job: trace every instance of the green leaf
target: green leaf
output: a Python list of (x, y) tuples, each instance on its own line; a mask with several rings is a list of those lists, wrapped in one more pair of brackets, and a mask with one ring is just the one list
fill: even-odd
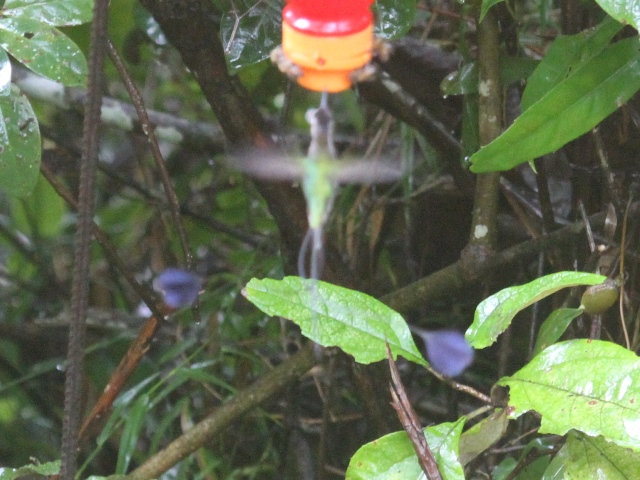
[(280, 43), (281, 33), (281, 2), (273, 0), (257, 2), (253, 0), (243, 0), (232, 2), (228, 7), (228, 11), (222, 15), (220, 26), (220, 32), (228, 64), (231, 69), (238, 69), (261, 61), (269, 57), (271, 51)]
[(563, 80), (571, 75), (599, 54), (608, 46), (611, 40), (623, 25), (608, 17), (594, 29), (568, 36), (560, 36), (556, 38), (540, 63), (528, 80), (521, 101), (521, 111), (523, 112), (540, 99)]
[(27, 98), (18, 91), (17, 87), (13, 87), (9, 96), (0, 96), (0, 189), (13, 196), (26, 196), (32, 191), (38, 178), (41, 155), (41, 139), (37, 119)]
[(640, 20), (640, 13), (639, 8), (640, 6), (637, 0), (596, 0), (596, 1), (604, 11), (623, 24), (628, 24), (633, 26), (637, 30), (639, 30)]
[(59, 473), (60, 467), (60, 461), (54, 461), (36, 465), (29, 465), (14, 469), (12, 468), (0, 468), (0, 480), (15, 480), (22, 478), (29, 477), (33, 475), (55, 475)]
[(87, 69), (86, 59), (77, 45), (55, 27), (45, 25), (36, 20), (25, 18), (9, 18), (0, 18), (0, 47), (4, 48), (17, 60), (36, 73), (67, 86), (84, 86)]
[(575, 431), (569, 433), (564, 449), (567, 448), (566, 466), (564, 480), (574, 480), (604, 478), (608, 480), (627, 480), (637, 478), (640, 464), (640, 453), (627, 449), (606, 441), (601, 436), (590, 437)]
[(77, 25), (91, 21), (92, 17), (93, 4), (93, 0), (7, 0), (2, 13), (4, 17), (10, 17), (34, 20), (52, 26), (68, 26)]
[(363, 293), (351, 290), (320, 281), (305, 280), (298, 277), (286, 277), (282, 280), (264, 279), (252, 279), (243, 290), (245, 297), (261, 310), (269, 315), (288, 318), (300, 326), (303, 334), (317, 343), (326, 347), (337, 346), (354, 357), (357, 362), (365, 364), (386, 359), (385, 345), (387, 340), (394, 356), (401, 355), (411, 361), (423, 365), (428, 364), (422, 357), (414, 342), (408, 327), (402, 316), (377, 300)]
[(562, 308), (552, 312), (549, 316), (543, 323), (540, 328), (532, 354), (533, 357), (549, 346), (556, 342), (562, 335), (572, 320), (579, 316), (583, 312), (582, 308), (572, 309), (574, 308)]
[(520, 164), (556, 150), (591, 129), (630, 98), (640, 87), (640, 53), (638, 49), (638, 39), (633, 37), (609, 46), (550, 91), (536, 103), (532, 105), (501, 135), (491, 143), (482, 148), (471, 157), (472, 171), (477, 173), (510, 169)]
[(476, 349), (484, 348), (494, 343), (499, 334), (506, 330), (517, 313), (539, 300), (548, 296), (564, 288), (582, 285), (592, 285), (601, 283), (606, 280), (606, 276), (582, 272), (559, 272), (544, 276), (524, 285), (506, 288), (492, 295), (480, 303), (476, 309), (472, 325), (467, 329), (465, 336), (468, 342)]
[(506, 431), (508, 424), (508, 417), (505, 409), (497, 409), (493, 414), (474, 425), (461, 435), (459, 446), (459, 458), (461, 463), (465, 465), (485, 451), (500, 439)]
[[(363, 446), (354, 455), (351, 459), (346, 474), (346, 480), (375, 480), (410, 479), (424, 478), (414, 449), (406, 433), (402, 431), (389, 434)], [(464, 480), (464, 472), (459, 462), (457, 453), (460, 434), (465, 422), (464, 417), (453, 423), (444, 423), (423, 429), (430, 449), (438, 464), (440, 472), (444, 480)]]
[(417, 10), (416, 0), (375, 0), (374, 5), (376, 16), (375, 34), (382, 38), (388, 39), (397, 38), (403, 35), (413, 26)]
[(137, 447), (140, 433), (147, 417), (150, 401), (149, 395), (145, 393), (136, 400), (127, 416), (125, 425), (120, 442), (116, 470), (116, 472), (123, 474), (126, 473), (132, 459), (133, 454), (137, 451)]
[(17, 230), (36, 238), (41, 238), (46, 237), (50, 238), (58, 235), (62, 232), (63, 224), (63, 216), (67, 211), (65, 202), (55, 191), (51, 185), (40, 175), (38, 175), (37, 181), (30, 195), (24, 199), (12, 199), (11, 204), (11, 216), (13, 224)]
[(10, 61), (8, 56), (4, 50), (0, 49), (0, 96), (7, 96), (10, 94), (11, 80), (11, 74), (12, 70)]
[(563, 435), (571, 429), (577, 429), (591, 436), (602, 435), (605, 439), (621, 446), (640, 450), (640, 359), (631, 351), (611, 342), (581, 339), (558, 343), (545, 349), (523, 368), (512, 376), (501, 379), (497, 384), (509, 387), (509, 406), (512, 419), (530, 410), (538, 412), (541, 416), (540, 433)]

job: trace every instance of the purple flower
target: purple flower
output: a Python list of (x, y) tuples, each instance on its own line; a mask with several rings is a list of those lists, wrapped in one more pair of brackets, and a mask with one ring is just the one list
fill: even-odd
[(427, 358), (432, 368), (440, 374), (451, 377), (455, 377), (461, 374), (472, 362), (474, 358), (474, 350), (465, 339), (463, 334), (455, 330), (444, 330), (430, 331), (419, 328), (413, 327), (410, 329), (423, 339), (427, 350)]
[(196, 275), (188, 271), (175, 268), (168, 268), (157, 277), (154, 283), (155, 289), (161, 292), (166, 305), (175, 309), (192, 304), (197, 297), (201, 289), (202, 285), (201, 279)]

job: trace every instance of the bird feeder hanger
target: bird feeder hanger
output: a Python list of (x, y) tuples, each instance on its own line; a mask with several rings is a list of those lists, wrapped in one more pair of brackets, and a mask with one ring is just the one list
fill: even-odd
[(298, 73), (296, 80), (302, 87), (315, 91), (334, 93), (351, 88), (351, 73), (362, 68), (371, 60), (374, 40), (373, 29), (372, 0), (288, 0), (283, 11), (282, 34), (282, 53), (287, 61), (297, 68)]

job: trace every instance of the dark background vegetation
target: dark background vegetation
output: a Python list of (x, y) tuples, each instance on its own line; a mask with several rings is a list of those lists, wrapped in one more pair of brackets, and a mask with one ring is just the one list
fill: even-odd
[[(169, 115), (152, 120), (159, 125), (184, 122), (182, 142), (161, 141), (198, 273), (206, 280), (198, 311), (184, 310), (167, 318), (103, 430), (96, 428), (82, 444), (81, 462), (90, 462), (82, 474), (108, 474), (134, 468), (228, 399), (288, 360), (304, 343), (292, 325), (263, 315), (241, 297), (240, 291), (249, 279), (296, 274), (294, 263), (306, 227), (305, 204), (297, 185), (252, 180), (236, 170), (223, 152), (230, 146), (248, 145), (269, 150), (281, 142), (304, 149), (308, 140), (304, 112), (320, 98), (290, 83), (266, 60), (234, 70), (225, 18), (232, 8), (246, 9), (243, 2), (143, 0), (139, 3), (112, 1), (110, 33), (143, 93), (148, 108)], [(379, 78), (332, 97), (340, 151), (359, 156), (371, 145), (374, 154), (401, 159), (411, 166), (407, 177), (393, 186), (342, 189), (327, 228), (327, 257), (323, 279), (383, 298), (413, 324), (428, 328), (467, 328), (478, 302), (497, 289), (559, 270), (595, 270), (599, 256), (590, 254), (585, 232), (560, 234), (545, 251), (534, 248), (496, 269), (477, 270), (476, 261), (515, 244), (540, 237), (580, 218), (580, 204), (588, 215), (605, 211), (610, 203), (617, 209), (620, 226), (625, 204), (637, 189), (638, 113), (634, 99), (608, 118), (599, 128), (536, 162), (538, 177), (526, 165), (505, 173), (500, 184), (497, 243), (490, 250), (458, 262), (470, 238), (476, 176), (468, 172), (464, 159), (478, 147), (477, 92), (444, 98), (439, 88), (444, 77), (476, 59), (478, 41), (473, 7), (452, 2), (417, 2), (416, 14), (398, 18), (389, 61), (378, 66), (403, 89), (393, 90)], [(29, 199), (0, 198), (0, 464), (15, 466), (58, 458), (75, 215), (42, 178)], [(268, 401), (241, 414), (164, 478), (341, 478), (353, 453), (364, 443), (401, 428), (390, 405), (387, 365), (361, 366), (339, 354), (277, 391)], [(103, 130), (96, 217), (131, 273), (150, 288), (153, 277), (169, 266), (185, 266), (184, 256), (145, 137), (139, 127), (129, 132), (107, 123)], [(93, 251), (83, 410), (89, 411), (144, 319), (144, 308), (121, 274), (96, 244)], [(505, 55), (539, 59), (554, 36), (579, 32), (604, 18), (595, 4), (566, 0), (558, 3), (498, 4), (500, 50)], [(518, 369), (527, 361), (537, 323), (565, 297), (554, 298), (521, 315), (496, 346), (477, 353), (476, 361), (460, 380), (487, 394), (497, 379)], [(68, 111), (34, 100), (44, 139), (43, 164), (71, 190), (76, 192), (82, 119), (80, 104)], [(424, 425), (452, 420), (481, 406), (479, 401), (449, 388), (418, 367), (399, 362), (409, 396)], [(483, 478), (506, 457), (518, 458), (526, 441), (526, 425), (518, 424), (508, 439), (468, 466), (469, 478)], [(504, 86), (503, 111), (508, 122), (518, 114), (522, 80)], [(610, 248), (602, 257), (615, 266), (620, 232), (606, 238), (600, 221), (593, 224), (597, 242)], [(637, 255), (633, 241), (628, 249), (627, 296), (636, 305)], [(130, 102), (112, 65), (106, 67), (106, 96)], [(620, 342), (618, 314), (604, 316), (602, 337)], [(573, 324), (566, 336), (587, 336), (590, 323), (587, 318)], [(66, 31), (86, 51), (87, 26)], [(627, 238), (636, 239), (637, 216), (629, 216)], [(277, 2), (257, 2), (268, 11), (280, 11)], [(632, 327), (634, 351), (639, 343)]]

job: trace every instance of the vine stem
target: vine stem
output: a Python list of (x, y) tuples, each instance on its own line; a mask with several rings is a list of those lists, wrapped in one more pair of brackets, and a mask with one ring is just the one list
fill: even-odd
[(95, 199), (94, 191), (96, 166), (98, 158), (100, 133), (100, 119), (102, 96), (102, 74), (105, 56), (105, 44), (107, 36), (108, 8), (109, 0), (95, 0), (88, 66), (88, 93), (85, 105), (83, 128), (83, 142), (78, 201), (78, 223), (75, 238), (74, 260), (71, 305), (71, 316), (67, 358), (68, 362), (65, 380), (64, 408), (61, 449), (61, 470), (60, 477), (64, 480), (73, 480), (77, 470), (78, 431), (81, 419), (82, 382), (84, 358), (85, 322), (88, 304), (90, 251), (92, 235), (92, 221)]

